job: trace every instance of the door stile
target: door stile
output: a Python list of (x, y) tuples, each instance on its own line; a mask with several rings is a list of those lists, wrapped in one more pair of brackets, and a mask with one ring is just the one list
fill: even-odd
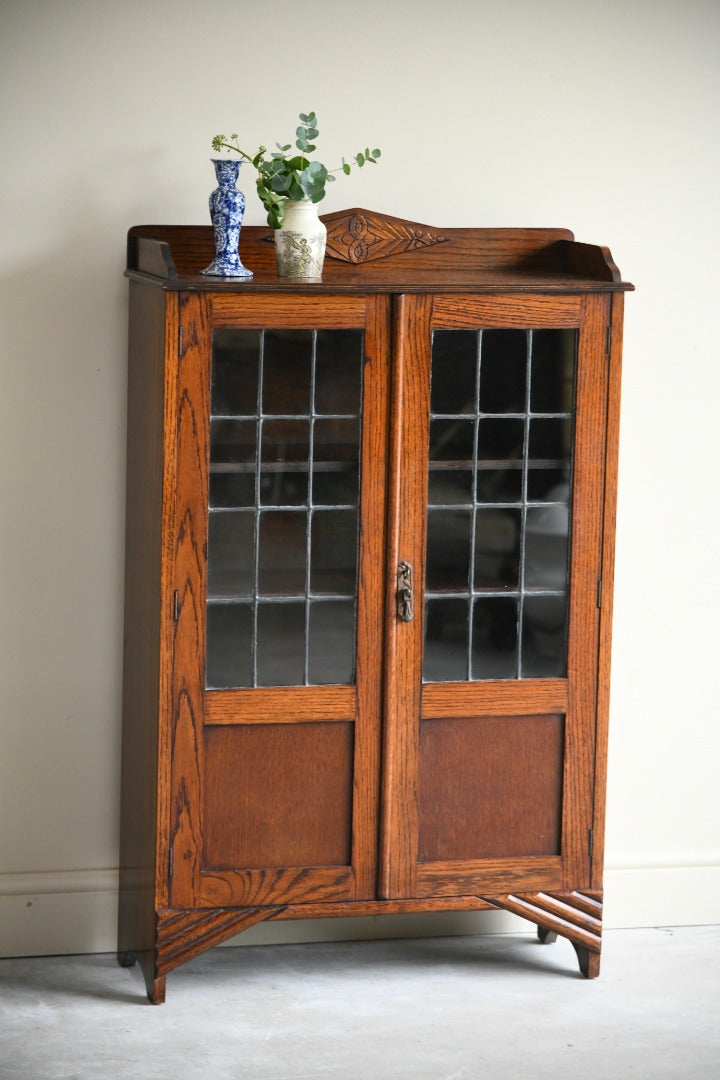
[(352, 863), (354, 870), (354, 899), (372, 899), (377, 893), (377, 840), (379, 825), (380, 752), (382, 720), (383, 619), (385, 584), (383, 572), (386, 541), (386, 503), (384, 495), (388, 448), (387, 439), (389, 404), (390, 301), (387, 296), (368, 297), (365, 332), (360, 508), (362, 522), (359, 541), (355, 734), (352, 839)]
[[(425, 294), (397, 296), (393, 314), (394, 380), (391, 393), (386, 613), (386, 668), (379, 883), (379, 897), (398, 898), (415, 895), (418, 843), (418, 780), (423, 632), (424, 545), (430, 393), (430, 352), (433, 297)], [(410, 565), (414, 590), (412, 618), (403, 620), (398, 613), (398, 569), (401, 561)]]
[(588, 296), (583, 299), (583, 316), (579, 330), (576, 400), (576, 425), (574, 451), (574, 480), (572, 504), (571, 561), (568, 637), (568, 708), (566, 727), (562, 837), (563, 883), (568, 888), (590, 883), (591, 837), (593, 819), (593, 787), (599, 620), (597, 601), (601, 564), (605, 462), (605, 428), (607, 401), (607, 365), (604, 348), (609, 302), (606, 296)]
[(209, 457), (210, 326), (207, 296), (195, 293), (181, 298), (180, 318), (183, 332), (178, 358), (176, 460), (176, 486), (174, 520), (174, 580), (172, 585), (174, 628), (174, 651), (171, 696), (170, 858), (172, 865), (170, 900), (174, 907), (195, 907), (201, 891), (203, 744), (205, 652), (205, 617), (207, 526), (207, 504)]

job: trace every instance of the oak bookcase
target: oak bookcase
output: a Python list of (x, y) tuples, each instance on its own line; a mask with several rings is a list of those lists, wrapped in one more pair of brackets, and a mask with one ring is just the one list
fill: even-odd
[(140, 226), (129, 232), (130, 319), (122, 836), (119, 959), (141, 963), (151, 1002), (163, 1002), (167, 972), (260, 920), (496, 908), (522, 915), (536, 925), (541, 942), (562, 934), (574, 944), (583, 974), (598, 974), (601, 941), (603, 836), (623, 292), (627, 290), (606, 248), (577, 243), (566, 229), (438, 229), (356, 208), (327, 216), (328, 252), (322, 282), (279, 280), (269, 230), (252, 226), (241, 233), (241, 255), (255, 277), (241, 284), (200, 275), (214, 254), (210, 227)]

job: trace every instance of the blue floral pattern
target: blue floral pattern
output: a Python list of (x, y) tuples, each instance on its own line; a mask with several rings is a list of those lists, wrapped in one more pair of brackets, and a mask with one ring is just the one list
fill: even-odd
[(202, 273), (211, 276), (238, 278), (252, 278), (252, 272), (243, 266), (238, 253), (239, 236), (245, 207), (245, 196), (236, 187), (241, 161), (229, 159), (212, 159), (218, 184), (210, 196), (209, 203), (210, 215), (214, 230), (215, 256), (212, 262)]

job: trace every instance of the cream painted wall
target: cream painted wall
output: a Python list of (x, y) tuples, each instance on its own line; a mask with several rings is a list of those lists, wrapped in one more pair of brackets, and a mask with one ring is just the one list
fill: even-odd
[[(1, 250), (2, 687), (0, 701), (0, 953), (87, 951), (113, 948), (118, 821), (126, 333), (125, 232), (135, 222), (204, 223), (210, 188), (209, 139), (217, 130), (239, 130), (249, 148), (291, 135), (296, 112), (314, 108), (319, 114), (323, 153), (332, 159), (369, 141), (384, 148), (382, 165), (334, 185), (325, 209), (361, 205), (440, 226), (566, 226), (582, 240), (610, 245), (623, 272), (639, 289), (627, 301), (607, 852), (607, 921), (611, 926), (720, 921), (718, 622), (717, 400), (720, 393), (717, 333), (719, 215), (720, 7), (709, 0), (547, 0), (396, 0), (273, 2), (166, 0), (5, 0), (0, 10)], [(250, 183), (248, 224), (263, 220)], [(352, 926), (353, 934), (387, 932), (375, 921)], [(447, 925), (451, 932), (488, 924), (458, 920)]]

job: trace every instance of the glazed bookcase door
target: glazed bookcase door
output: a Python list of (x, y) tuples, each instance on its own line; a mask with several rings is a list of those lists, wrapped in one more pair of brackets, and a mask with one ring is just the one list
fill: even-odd
[(390, 581), (388, 632), (391, 672), (386, 695), (387, 732), (381, 858), (381, 894), (388, 897), (436, 897), (579, 888), (590, 883), (598, 634), (597, 593), (601, 559), (607, 360), (605, 350), (608, 303), (604, 297), (473, 297), (403, 297), (398, 312), (400, 350), (392, 427), (391, 565), (412, 568), (412, 619), (394, 592), (407, 581)]
[(375, 894), (381, 658), (375, 645), (382, 632), (384, 515), (387, 301), (362, 296), (272, 299), (202, 294), (181, 298), (183, 338), (178, 377), (173, 600), (176, 618), (172, 688), (173, 717), (170, 816), (171, 902), (174, 907), (249, 906), (367, 898)]

